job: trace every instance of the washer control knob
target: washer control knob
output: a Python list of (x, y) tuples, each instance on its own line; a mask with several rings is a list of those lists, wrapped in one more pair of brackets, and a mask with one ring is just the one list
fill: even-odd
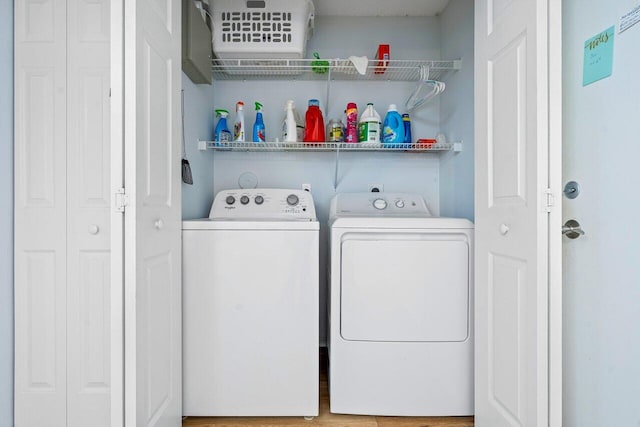
[(226, 203), (229, 205), (233, 205), (235, 202), (235, 197), (234, 197), (230, 195), (226, 197)]
[(248, 196), (244, 195), (243, 195), (240, 200), (241, 204), (245, 205), (249, 203), (250, 200)]
[(296, 206), (299, 202), (299, 198), (298, 196), (294, 194), (290, 194), (287, 198), (286, 200), (289, 206)]
[(379, 198), (377, 199), (375, 199), (373, 203), (374, 208), (379, 209), (377, 210), (382, 210), (386, 209), (387, 205), (387, 204), (386, 200)]
[(259, 205), (263, 204), (264, 200), (263, 196), (259, 195), (257, 195), (254, 200), (257, 205)]
[(395, 205), (397, 208), (403, 208), (405, 207), (405, 203), (404, 200), (400, 199), (398, 200), (396, 200)]

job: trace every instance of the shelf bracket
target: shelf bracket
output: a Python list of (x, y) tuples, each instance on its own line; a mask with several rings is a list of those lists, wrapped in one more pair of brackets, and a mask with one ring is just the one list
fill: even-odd
[(328, 124), (329, 116), (329, 101), (330, 97), (331, 77), (331, 71), (333, 67), (329, 67), (329, 69), (327, 75), (326, 92), (325, 105), (324, 103), (325, 111), (325, 115), (327, 118), (327, 122)]
[(338, 184), (339, 168), (339, 160), (340, 162), (339, 156), (340, 150), (338, 147), (336, 150), (335, 166), (334, 173), (334, 191), (338, 190), (337, 189)]

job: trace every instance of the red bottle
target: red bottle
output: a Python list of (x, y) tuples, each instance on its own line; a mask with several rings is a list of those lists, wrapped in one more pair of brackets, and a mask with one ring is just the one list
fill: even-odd
[(316, 99), (309, 99), (308, 107), (305, 118), (304, 142), (317, 143), (321, 143), (325, 142), (325, 128), (322, 113), (319, 107), (319, 101)]

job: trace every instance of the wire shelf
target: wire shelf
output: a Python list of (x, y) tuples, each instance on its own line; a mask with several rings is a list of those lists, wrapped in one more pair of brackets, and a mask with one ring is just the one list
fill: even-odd
[(380, 66), (378, 59), (369, 60), (365, 75), (359, 74), (350, 60), (338, 59), (319, 60), (313, 59), (214, 59), (212, 65), (213, 80), (243, 80), (247, 79), (278, 80), (341, 80), (354, 81), (358, 80), (367, 81), (417, 81), (421, 79), (420, 71), (421, 67), (429, 67), (429, 79), (436, 80), (443, 80), (451, 73), (461, 68), (461, 60), (388, 60), (386, 66)]
[(364, 143), (335, 143), (331, 142), (321, 143), (306, 143), (298, 142), (294, 143), (274, 142), (255, 143), (251, 142), (228, 142), (200, 141), (201, 145), (205, 149), (212, 149), (218, 151), (275, 151), (273, 152), (284, 151), (311, 152), (316, 151), (334, 151), (369, 152), (373, 151), (382, 152), (428, 152), (461, 151), (461, 143), (457, 142), (451, 143), (438, 143), (430, 144), (426, 143), (398, 144)]

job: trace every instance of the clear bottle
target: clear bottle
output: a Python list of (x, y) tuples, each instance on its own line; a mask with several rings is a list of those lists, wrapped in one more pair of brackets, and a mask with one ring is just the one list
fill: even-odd
[(256, 118), (253, 127), (253, 142), (265, 142), (265, 127), (263, 119), (263, 115), (262, 104), (258, 102), (255, 102)]
[(222, 109), (216, 109), (215, 111), (218, 121), (215, 130), (215, 142), (228, 142), (232, 140), (232, 135), (228, 128), (227, 122), (227, 118), (229, 114), (228, 110)]
[(327, 127), (327, 140), (330, 142), (344, 142), (344, 125), (341, 120), (337, 119), (331, 119)]
[(286, 115), (283, 124), (283, 142), (296, 142), (297, 138), (296, 119), (294, 113), (294, 100), (288, 100), (285, 105), (285, 109)]
[(362, 114), (359, 123), (359, 127), (358, 140), (361, 142), (367, 142), (380, 143), (380, 127), (381, 117), (375, 110), (372, 103), (368, 103), (366, 109)]
[(244, 108), (244, 103), (240, 100), (236, 105), (236, 116), (234, 124), (234, 141), (241, 142), (245, 142), (245, 131)]
[(310, 99), (308, 103), (308, 107), (305, 118), (304, 142), (321, 143), (325, 142), (325, 129), (323, 116), (319, 106), (319, 101), (316, 99)]

